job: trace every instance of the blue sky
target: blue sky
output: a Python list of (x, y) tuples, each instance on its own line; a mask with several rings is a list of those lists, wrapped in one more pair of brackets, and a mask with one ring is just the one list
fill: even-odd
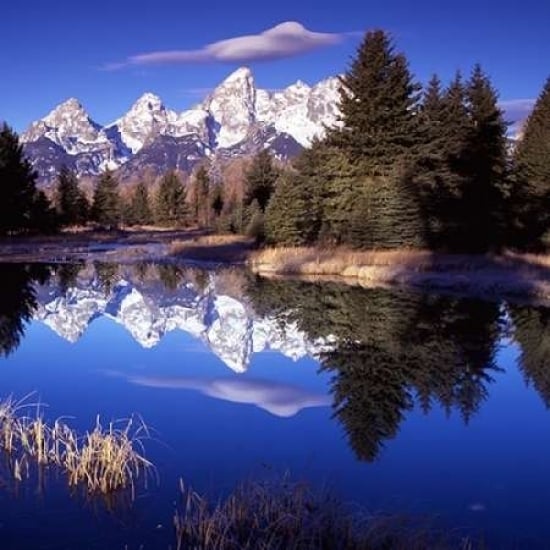
[[(204, 93), (241, 65), (250, 65), (259, 86), (273, 89), (283, 87), (299, 79), (311, 83), (345, 70), (359, 42), (359, 33), (374, 27), (388, 29), (393, 35), (399, 49), (406, 53), (416, 77), (424, 82), (435, 71), (447, 80), (458, 68), (468, 72), (475, 62), (480, 62), (491, 76), (506, 106), (512, 105), (509, 118), (516, 118), (526, 109), (522, 100), (535, 99), (550, 73), (550, 42), (547, 38), (550, 24), (550, 3), (539, 0), (480, 1), (466, 0), (453, 4), (436, 0), (388, 0), (381, 2), (320, 0), (311, 4), (293, 0), (262, 1), (234, 0), (221, 3), (156, 0), (148, 3), (98, 0), (91, 2), (29, 0), (2, 6), (0, 42), (0, 117), (20, 131), (68, 97), (78, 97), (96, 122), (105, 124), (120, 116), (144, 92), (151, 91), (161, 96), (169, 108), (182, 110), (201, 100)], [(283, 47), (278, 56), (264, 55), (262, 61), (242, 51), (235, 56), (225, 55), (230, 44), (221, 45), (222, 55), (215, 54), (209, 45), (236, 37), (256, 35), (287, 21), (299, 22), (308, 31), (324, 34), (299, 37), (297, 46)], [(300, 48), (308, 50), (306, 54), (295, 55)], [(168, 51), (178, 55), (158, 55)]]

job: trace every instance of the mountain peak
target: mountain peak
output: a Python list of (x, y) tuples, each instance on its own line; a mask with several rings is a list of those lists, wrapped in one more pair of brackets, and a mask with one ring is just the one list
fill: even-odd
[(256, 100), (257, 91), (251, 70), (247, 67), (241, 67), (229, 75), (213, 92), (205, 101), (202, 108), (209, 112), (219, 126), (220, 130), (217, 136), (217, 146), (224, 148), (237, 144), (245, 138), (250, 128), (255, 122)]
[(54, 110), (55, 111), (66, 110), (84, 110), (83, 106), (82, 105), (79, 100), (74, 97), (71, 97), (59, 104)]
[(306, 83), (303, 81), (299, 79), (294, 84), (289, 87), (294, 88), (301, 88), (310, 89), (310, 86)]
[(150, 92), (146, 92), (139, 97), (134, 103), (131, 108), (133, 110), (138, 109), (142, 110), (144, 109), (150, 111), (156, 111), (160, 110), (164, 108), (164, 104), (159, 96)]
[[(159, 96), (150, 92), (143, 93), (121, 117), (105, 126), (95, 123), (77, 99), (72, 97), (60, 104), (45, 117), (33, 123), (21, 138), (33, 155), (31, 159), (38, 172), (41, 183), (51, 181), (55, 174), (50, 147), (30, 147), (44, 137), (60, 147), (55, 157), (56, 166), (70, 161), (77, 167), (78, 175), (96, 175), (106, 166), (120, 166), (129, 163), (128, 177), (147, 161), (151, 166), (171, 168), (173, 163), (191, 168), (204, 157), (213, 154), (226, 158), (252, 154), (259, 147), (270, 147), (286, 158), (295, 155), (296, 146), (308, 147), (313, 137), (323, 135), (325, 128), (338, 123), (339, 83), (337, 78), (328, 79), (311, 86), (299, 80), (286, 88), (271, 92), (257, 87), (251, 69), (243, 65), (232, 72), (198, 105), (187, 111), (177, 112), (166, 107)], [(294, 24), (284, 24), (280, 30), (292, 30)], [(143, 149), (147, 149), (141, 157), (136, 157)]]
[(282, 92), (288, 95), (288, 94), (305, 95), (309, 93), (312, 89), (309, 85), (299, 79), (298, 81), (288, 87)]
[(244, 66), (239, 68), (229, 75), (222, 83), (222, 85), (227, 83), (231, 83), (241, 81), (250, 81), (254, 79), (252, 71), (249, 67)]
[(65, 118), (68, 116), (77, 116), (80, 118), (90, 119), (88, 114), (78, 99), (71, 97), (56, 106), (43, 120), (47, 123), (55, 122), (59, 122), (60, 117)]
[(60, 146), (70, 155), (80, 152), (82, 148), (89, 149), (104, 144), (104, 140), (100, 134), (101, 126), (93, 121), (81, 104), (76, 98), (71, 97), (57, 106), (45, 117), (41, 120), (33, 123), (22, 136), (22, 142), (32, 142), (44, 137)]

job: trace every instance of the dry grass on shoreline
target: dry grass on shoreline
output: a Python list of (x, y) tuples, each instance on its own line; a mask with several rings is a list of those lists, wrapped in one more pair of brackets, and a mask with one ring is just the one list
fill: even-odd
[(506, 296), (512, 298), (534, 300), (545, 304), (550, 302), (550, 255), (521, 254), (507, 250), (499, 255), (442, 254), (424, 250), (402, 250), (358, 251), (341, 248), (266, 248), (252, 253), (248, 264), (255, 273), (266, 276), (297, 276), (311, 279), (334, 280), (369, 287), (399, 285), (434, 290), (452, 291), (481, 296)]
[(364, 268), (393, 268), (418, 272), (433, 272), (458, 271), (463, 272), (492, 269), (506, 269), (510, 270), (550, 268), (550, 255), (521, 253), (506, 251), (499, 255), (485, 254), (451, 254), (439, 253), (426, 250), (405, 249), (391, 250), (352, 250), (341, 247), (329, 248), (303, 247), (278, 247), (274, 248), (265, 248), (251, 253), (250, 264), (253, 269), (260, 271), (294, 274), (360, 276), (360, 270)]
[(292, 273), (315, 274), (341, 274), (351, 268), (356, 268), (364, 266), (379, 266), (414, 265), (419, 269), (431, 265), (434, 254), (428, 251), (416, 250), (407, 250), (361, 251), (342, 248), (291, 247), (277, 247), (273, 248), (265, 248), (255, 252), (251, 255), (250, 262), (253, 267), (260, 267), (271, 268), (275, 271)]
[(182, 259), (207, 262), (232, 263), (242, 263), (247, 260), (250, 253), (255, 243), (253, 239), (239, 235), (206, 235), (184, 240), (173, 240), (169, 248), (169, 255)]
[[(33, 463), (39, 466), (54, 466), (65, 472), (69, 486), (84, 486), (89, 493), (109, 494), (122, 489), (130, 489), (133, 497), (136, 483), (139, 478), (145, 483), (154, 466), (144, 457), (143, 451), (142, 438), (148, 434), (147, 428), (142, 420), (132, 418), (102, 426), (98, 415), (94, 428), (82, 437), (61, 419), (57, 419), (53, 424), (49, 424), (44, 420), (40, 405), (29, 402), (27, 398), (17, 401), (11, 396), (0, 401), (0, 448), (7, 456), (10, 471), (16, 481), (21, 481), (30, 475), (30, 468)], [(30, 410), (36, 411), (31, 415), (24, 413)]]

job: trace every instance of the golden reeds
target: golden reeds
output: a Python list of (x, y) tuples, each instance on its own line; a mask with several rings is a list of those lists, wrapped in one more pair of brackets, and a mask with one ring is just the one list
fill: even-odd
[(464, 550), (471, 548), (469, 539), (461, 537), (455, 541), (449, 534), (433, 529), (423, 521), (411, 521), (401, 516), (370, 515), (355, 508), (350, 509), (328, 493), (315, 492), (304, 483), (291, 482), (286, 475), (271, 481), (243, 483), (225, 499), (212, 506), (205, 498), (180, 481), (181, 503), (174, 517), (177, 550), (200, 549), (205, 550), (379, 550), (391, 548), (397, 550), (448, 550), (452, 548)]
[(142, 439), (148, 436), (148, 430), (142, 419), (131, 418), (125, 421), (111, 422), (104, 428), (98, 415), (94, 429), (81, 437), (61, 419), (56, 419), (52, 426), (44, 420), (40, 407), (36, 405), (36, 413), (32, 416), (21, 415), (20, 410), (33, 406), (24, 399), (16, 402), (12, 396), (0, 401), (0, 449), (6, 453), (11, 460), (10, 468), (17, 482), (28, 476), (29, 464), (33, 462), (39, 466), (55, 465), (65, 472), (70, 486), (84, 485), (90, 493), (109, 493), (122, 489), (129, 488), (134, 496), (135, 482), (139, 477), (146, 483), (153, 466), (144, 456), (143, 451)]
[(414, 269), (419, 270), (428, 269), (433, 263), (433, 254), (425, 250), (404, 249), (396, 250), (369, 250), (363, 251), (348, 249), (341, 247), (332, 248), (300, 247), (277, 247), (275, 248), (264, 248), (251, 254), (250, 263), (253, 269), (257, 269), (281, 273), (327, 275), (354, 275), (350, 272), (366, 266), (375, 267), (409, 266)]
[(254, 239), (240, 235), (207, 235), (185, 240), (175, 240), (170, 243), (168, 255), (178, 257), (176, 258), (198, 261), (203, 261), (225, 263), (241, 263), (245, 261), (255, 244)]
[(225, 500), (212, 507), (206, 499), (180, 482), (182, 504), (174, 519), (177, 541), (177, 549), (198, 548), (205, 550), (232, 550), (257, 548), (275, 550), (310, 550), (322, 548), (338, 549), (343, 548), (370, 548), (366, 540), (355, 531), (351, 518), (343, 513), (333, 499), (316, 496), (304, 485), (283, 480), (272, 483), (246, 483), (240, 486)]

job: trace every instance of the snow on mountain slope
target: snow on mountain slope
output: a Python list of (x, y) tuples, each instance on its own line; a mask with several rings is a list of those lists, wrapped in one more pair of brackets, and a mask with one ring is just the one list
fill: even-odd
[(159, 97), (151, 93), (145, 93), (134, 103), (126, 114), (107, 127), (118, 132), (123, 143), (135, 154), (144, 147), (145, 143), (152, 142), (157, 136), (166, 136), (179, 137), (194, 133), (208, 140), (207, 126), (206, 122), (210, 113), (200, 109), (195, 109), (179, 114), (172, 110), (166, 108)]
[(223, 81), (205, 101), (201, 106), (212, 115), (216, 125), (216, 145), (223, 148), (229, 147), (243, 140), (249, 128), (256, 120), (255, 106), (256, 98), (256, 88), (252, 72), (247, 68), (240, 68)]
[[(72, 98), (62, 103), (41, 120), (33, 123), (21, 137), (29, 157), (39, 174), (40, 181), (50, 181), (63, 163), (74, 169), (81, 175), (95, 175), (107, 168), (116, 169), (132, 160), (149, 146), (153, 146), (154, 154), (148, 154), (147, 164), (154, 164), (162, 158), (162, 171), (166, 163), (192, 168), (196, 162), (218, 150), (224, 151), (231, 150), (231, 154), (247, 154), (271, 145), (267, 142), (259, 144), (246, 142), (264, 134), (273, 142), (280, 135), (286, 143), (278, 156), (295, 155), (298, 149), (289, 139), (303, 147), (308, 147), (314, 137), (324, 135), (325, 127), (338, 124), (339, 82), (337, 78), (329, 78), (312, 87), (300, 81), (280, 91), (272, 92), (257, 87), (250, 68), (241, 67), (231, 74), (197, 107), (179, 113), (166, 107), (158, 96), (148, 92), (143, 94), (122, 117), (104, 127), (93, 121), (77, 99)], [(145, 163), (141, 161), (130, 165), (124, 174), (141, 167)], [(162, 151), (167, 146), (171, 152), (165, 156)], [(189, 145), (200, 142), (200, 146)], [(186, 159), (190, 155), (198, 158)]]
[(300, 81), (279, 92), (266, 96), (262, 94), (262, 99), (258, 111), (258, 120), (273, 124), (278, 131), (289, 134), (304, 147), (309, 147), (314, 137), (323, 137), (325, 130), (325, 126), (336, 126), (338, 118), (339, 89), (339, 80), (335, 78), (330, 78), (321, 82), (312, 88)]
[[(126, 161), (130, 152), (123, 143), (112, 137), (107, 129), (94, 122), (77, 99), (71, 98), (58, 106), (42, 119), (31, 124), (29, 128), (21, 137), (22, 143), (32, 145), (26, 150), (41, 175), (48, 170), (48, 166), (40, 167), (40, 163), (44, 160), (41, 152), (48, 151), (50, 157), (53, 149), (46, 147), (47, 142), (59, 147), (55, 158), (51, 159), (50, 166), (67, 165), (81, 173), (95, 174), (107, 168), (115, 169)], [(35, 143), (43, 143), (40, 148), (32, 147)]]
[(337, 123), (339, 95), (339, 80), (335, 78), (326, 79), (312, 88), (301, 81), (296, 82), (283, 90), (272, 93), (256, 87), (253, 75), (249, 68), (240, 68), (223, 81), (203, 103), (203, 108), (211, 113), (219, 128), (217, 135), (217, 146), (225, 148), (233, 146), (243, 139), (254, 124), (261, 123), (273, 125), (277, 131), (288, 134), (304, 147), (309, 146), (314, 137), (324, 136), (324, 125), (332, 126)]
[(40, 137), (45, 137), (64, 148), (70, 155), (92, 149), (99, 144), (103, 144), (108, 141), (100, 125), (94, 122), (77, 99), (70, 98), (58, 106), (42, 119), (31, 124), (30, 128), (21, 136), (23, 142), (37, 141)]

